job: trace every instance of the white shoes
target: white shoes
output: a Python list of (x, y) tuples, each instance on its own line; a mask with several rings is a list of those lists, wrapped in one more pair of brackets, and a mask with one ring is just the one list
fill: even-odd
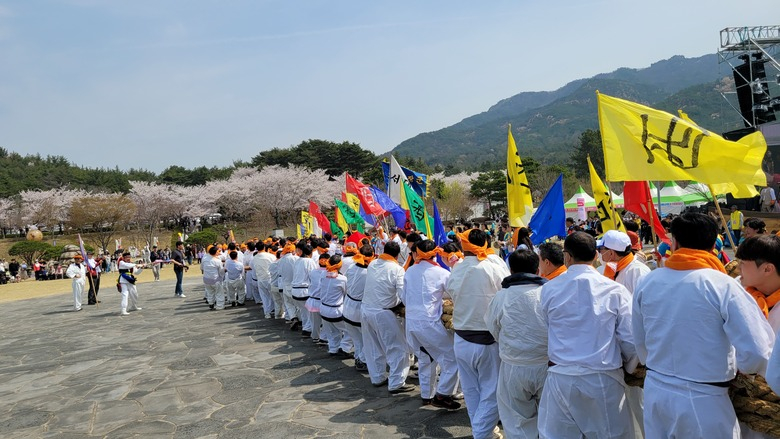
[(128, 310), (129, 311), (139, 311), (143, 309), (144, 308), (139, 307), (135, 307)]
[(120, 312), (120, 315), (125, 316), (130, 314), (126, 311), (126, 310), (122, 309)]

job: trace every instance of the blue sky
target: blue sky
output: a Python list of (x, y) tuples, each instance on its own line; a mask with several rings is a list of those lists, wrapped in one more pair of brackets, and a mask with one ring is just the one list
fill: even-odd
[(453, 124), (521, 91), (553, 90), (570, 81), (623, 67), (640, 68), (674, 55), (697, 56), (716, 52), (723, 27), (776, 24), (780, 15), (776, 0), (651, 1), (643, 3), (630, 1), (303, 1), (0, 0), (0, 146), (24, 154), (63, 155), (76, 165), (143, 168), (158, 172), (174, 164), (188, 167), (229, 165), (235, 160), (248, 160), (262, 150), (292, 146), (310, 138), (356, 142), (377, 153), (385, 153), (407, 138)]

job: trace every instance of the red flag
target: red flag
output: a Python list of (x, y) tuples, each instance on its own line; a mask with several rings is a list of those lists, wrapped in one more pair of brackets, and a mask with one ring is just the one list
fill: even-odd
[(310, 201), (309, 212), (316, 219), (320, 229), (324, 232), (327, 232), (328, 234), (332, 234), (330, 226), (330, 222), (327, 218), (321, 211), (318, 205), (314, 201)]
[(369, 187), (353, 178), (347, 173), (346, 176), (346, 186), (347, 192), (357, 195), (365, 212), (370, 215), (375, 215), (381, 217), (387, 214), (385, 210), (377, 203), (372, 194)]
[(646, 222), (650, 223), (650, 208), (652, 211), (652, 217), (656, 233), (663, 242), (671, 243), (661, 223), (651, 197), (649, 186), (647, 181), (626, 181), (624, 184), (624, 191), (623, 196), (625, 209), (636, 214)]

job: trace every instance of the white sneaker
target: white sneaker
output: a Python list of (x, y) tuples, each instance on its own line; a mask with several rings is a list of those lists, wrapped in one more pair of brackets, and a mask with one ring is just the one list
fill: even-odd
[(143, 309), (140, 307), (136, 307), (128, 310), (131, 311), (139, 311)]
[(127, 311), (123, 310), (120, 313), (120, 315), (125, 316), (130, 314)]
[(182, 298), (186, 298), (187, 296), (183, 294), (179, 294), (181, 295), (177, 295), (177, 297)]

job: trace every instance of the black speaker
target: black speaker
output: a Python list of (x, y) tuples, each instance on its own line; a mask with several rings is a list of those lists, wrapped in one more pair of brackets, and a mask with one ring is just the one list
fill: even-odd
[(756, 59), (752, 61), (748, 55), (740, 56), (744, 63), (734, 68), (733, 73), (740, 110), (742, 117), (746, 120), (745, 126), (759, 125), (776, 120), (773, 108), (770, 104), (771, 99), (766, 78), (766, 73), (764, 64), (766, 61), (762, 59), (760, 52), (752, 56)]

